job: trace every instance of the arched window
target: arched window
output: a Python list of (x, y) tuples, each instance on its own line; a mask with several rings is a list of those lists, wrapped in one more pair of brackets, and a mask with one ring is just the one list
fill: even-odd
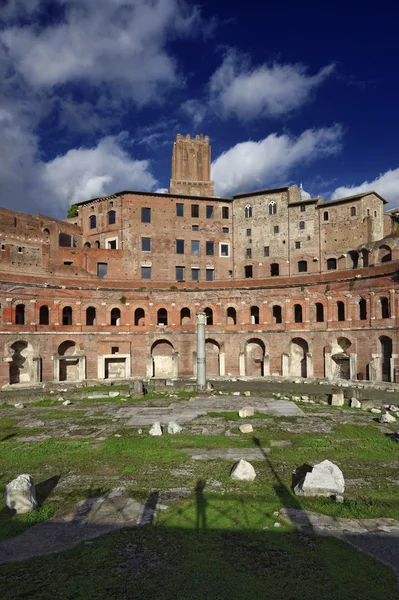
[(298, 272), (307, 272), (307, 261), (303, 260), (299, 261), (298, 262)]
[(96, 323), (96, 308), (91, 306), (86, 309), (86, 326), (94, 326)]
[(274, 305), (272, 309), (273, 318), (273, 322), (277, 324), (283, 323), (282, 322), (282, 310), (281, 306), (277, 305)]
[(134, 317), (134, 325), (137, 326), (141, 326), (145, 325), (145, 313), (144, 309), (140, 308), (138, 308), (135, 310)]
[(162, 308), (157, 311), (157, 325), (165, 325), (165, 327), (168, 323), (168, 314), (166, 309), (164, 308)]
[(316, 306), (316, 322), (324, 322), (324, 307), (322, 303), (316, 303), (315, 308)]
[(368, 267), (369, 265), (369, 252), (367, 249), (363, 249), (361, 250), (362, 266), (364, 267)]
[(40, 307), (39, 312), (39, 325), (49, 325), (49, 309), (47, 305), (44, 305)]
[(337, 301), (337, 317), (338, 321), (345, 321), (345, 306), (344, 302), (340, 301)]
[(367, 304), (366, 300), (362, 298), (359, 302), (359, 319), (362, 320), (366, 320), (367, 318)]
[(92, 229), (96, 228), (96, 217), (95, 215), (91, 215), (89, 219), (89, 223), (90, 229)]
[(379, 248), (379, 259), (381, 263), (390, 262), (392, 259), (392, 252), (390, 247), (386, 245), (384, 245)]
[(305, 228), (305, 223), (304, 221), (300, 221), (299, 224), (299, 228), (300, 230), (304, 230)]
[(204, 309), (204, 313), (206, 314), (206, 324), (209, 325), (213, 325), (213, 312), (211, 308), (208, 307)]
[(252, 217), (252, 206), (249, 204), (247, 204), (244, 210), (245, 218), (249, 218)]
[(381, 314), (381, 318), (385, 319), (386, 318), (390, 318), (390, 314), (389, 299), (386, 297), (380, 297)]
[(187, 307), (185, 307), (181, 309), (180, 314), (180, 324), (183, 325), (187, 325), (191, 323), (191, 312), (189, 308)]
[(328, 221), (329, 219), (329, 215), (328, 211), (324, 211), (323, 215), (323, 219), (324, 221)]
[(250, 311), (250, 323), (253, 324), (259, 324), (259, 307), (257, 306), (251, 306)]
[(69, 306), (67, 306), (63, 308), (62, 315), (62, 324), (65, 325), (72, 325), (72, 317), (73, 313), (72, 312), (72, 308)]
[(302, 306), (299, 304), (295, 304), (294, 307), (294, 322), (297, 323), (302, 323), (303, 319), (303, 317)]
[(334, 258), (330, 258), (328, 259), (327, 260), (327, 270), (336, 270), (337, 268), (337, 260)]
[(111, 326), (120, 326), (121, 312), (119, 308), (114, 308), (111, 310), (110, 317), (110, 322)]
[(90, 248), (91, 246), (90, 242), (85, 242), (84, 244), (84, 248)]
[(48, 228), (44, 228), (46, 229), (43, 229), (43, 233), (47, 235), (50, 235), (50, 232)]
[(116, 222), (116, 211), (112, 210), (108, 212), (108, 223), (109, 225), (117, 223)]
[(277, 205), (275, 201), (271, 201), (269, 204), (269, 215), (275, 215), (277, 212)]
[(356, 216), (356, 207), (354, 206), (352, 206), (350, 210), (350, 215), (352, 216)]
[(59, 234), (59, 246), (62, 247), (72, 247), (73, 245), (73, 237), (68, 234), (62, 232), (60, 233)]
[(349, 254), (352, 261), (352, 264), (353, 268), (358, 268), (359, 257), (359, 253), (355, 251), (350, 251)]
[(277, 263), (271, 263), (270, 266), (270, 275), (273, 276), (279, 276), (279, 264)]
[(20, 325), (24, 325), (25, 323), (25, 305), (23, 304), (19, 304), (16, 306), (15, 315), (15, 324)]
[(96, 240), (94, 244), (95, 248), (100, 248), (100, 241)]
[(230, 325), (236, 325), (236, 309), (233, 307), (229, 307), (227, 310), (227, 324)]

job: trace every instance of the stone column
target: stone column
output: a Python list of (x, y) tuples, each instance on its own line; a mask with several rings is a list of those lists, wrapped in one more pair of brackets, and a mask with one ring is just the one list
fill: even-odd
[(196, 377), (197, 377), (197, 352), (193, 352), (193, 376)]
[(313, 357), (311, 352), (307, 352), (309, 353), (306, 353), (306, 374), (307, 378), (312, 377), (313, 377), (314, 373), (313, 362)]
[(41, 380), (41, 360), (40, 356), (36, 356), (38, 357), (33, 357), (33, 383), (39, 383)]
[(266, 377), (270, 376), (270, 358), (268, 354), (265, 354), (263, 358), (263, 376)]
[(357, 353), (352, 353), (349, 355), (350, 361), (350, 380), (357, 380)]
[(241, 352), (239, 355), (239, 374), (240, 376), (244, 376), (246, 375), (245, 360), (245, 356), (244, 352)]
[(53, 360), (53, 378), (54, 382), (58, 382), (59, 381), (60, 365), (60, 360), (58, 355), (54, 355)]
[(79, 381), (83, 381), (86, 377), (86, 358), (84, 355), (79, 357), (78, 370), (78, 379)]
[(390, 382), (395, 382), (395, 358), (393, 355), (390, 359)]
[(290, 374), (290, 367), (289, 369), (290, 361), (290, 355), (287, 353), (282, 353), (282, 376), (288, 377)]
[(177, 352), (176, 352), (172, 354), (173, 366), (173, 377), (178, 377), (179, 369), (179, 356)]
[(224, 376), (225, 374), (225, 354), (224, 352), (220, 352), (219, 355), (219, 376)]
[(324, 356), (325, 377), (329, 380), (333, 379), (332, 358), (331, 352), (330, 354), (326, 352)]
[(105, 377), (105, 360), (102, 354), (97, 357), (97, 371), (98, 371), (97, 375), (99, 379), (104, 379)]
[(206, 314), (202, 312), (196, 314), (197, 318), (197, 390), (206, 391), (206, 359), (205, 336)]
[(147, 378), (151, 378), (154, 376), (153, 369), (153, 358), (151, 354), (149, 354), (147, 355), (146, 368), (146, 374)]

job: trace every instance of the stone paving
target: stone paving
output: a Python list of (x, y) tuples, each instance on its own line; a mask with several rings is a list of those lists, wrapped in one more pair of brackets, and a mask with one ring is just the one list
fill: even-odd
[(194, 460), (206, 460), (215, 459), (232, 460), (236, 461), (242, 459), (249, 461), (249, 460), (257, 461), (265, 460), (264, 453), (270, 453), (270, 448), (219, 448), (215, 449), (193, 448), (188, 448), (180, 450), (189, 456)]

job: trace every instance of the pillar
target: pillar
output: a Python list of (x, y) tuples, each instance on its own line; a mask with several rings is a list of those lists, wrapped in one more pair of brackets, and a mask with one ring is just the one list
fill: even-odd
[(314, 375), (313, 361), (313, 357), (311, 352), (307, 352), (309, 353), (306, 353), (306, 374), (307, 378), (312, 378)]
[(206, 390), (206, 360), (205, 337), (206, 313), (201, 312), (196, 314), (197, 320), (197, 390)]
[(224, 376), (225, 374), (225, 354), (224, 352), (220, 352), (219, 355), (219, 376)]
[(84, 355), (79, 357), (78, 366), (78, 379), (79, 381), (83, 381), (86, 377), (86, 358)]
[(193, 352), (193, 376), (196, 377), (197, 377), (197, 352)]
[(352, 353), (349, 355), (350, 361), (350, 380), (357, 380), (357, 353)]
[(325, 376), (328, 380), (332, 380), (333, 378), (332, 358), (332, 354), (328, 352), (329, 353), (325, 352), (324, 358), (325, 372)]
[(289, 371), (290, 357), (288, 353), (282, 353), (282, 376), (288, 377), (290, 373)]
[(146, 367), (146, 374), (147, 378), (151, 378), (154, 376), (153, 367), (153, 359), (151, 354), (148, 354), (147, 356)]
[(263, 358), (263, 376), (266, 377), (270, 376), (270, 356), (267, 354), (265, 354)]
[(239, 355), (239, 375), (241, 376), (245, 376), (246, 372), (245, 365), (245, 355), (242, 351)]
[(179, 369), (179, 356), (177, 352), (176, 352), (172, 354), (173, 366), (173, 377), (178, 377)]

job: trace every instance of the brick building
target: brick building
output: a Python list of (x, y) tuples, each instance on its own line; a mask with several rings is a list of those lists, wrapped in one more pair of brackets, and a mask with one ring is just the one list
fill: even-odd
[(399, 311), (399, 235), (397, 210), (384, 212), (385, 200), (373, 191), (328, 202), (310, 196), (296, 186), (239, 194), (229, 198), (216, 197), (211, 179), (209, 137), (177, 136), (174, 146), (170, 187), (167, 194), (125, 191), (79, 203), (77, 217), (63, 221), (40, 215), (33, 216), (0, 208), (0, 385), (31, 385), (41, 382), (188, 376), (195, 376), (196, 360), (195, 313), (203, 310), (207, 314), (207, 375), (212, 376), (291, 376), (394, 381), (399, 367), (398, 317)]

